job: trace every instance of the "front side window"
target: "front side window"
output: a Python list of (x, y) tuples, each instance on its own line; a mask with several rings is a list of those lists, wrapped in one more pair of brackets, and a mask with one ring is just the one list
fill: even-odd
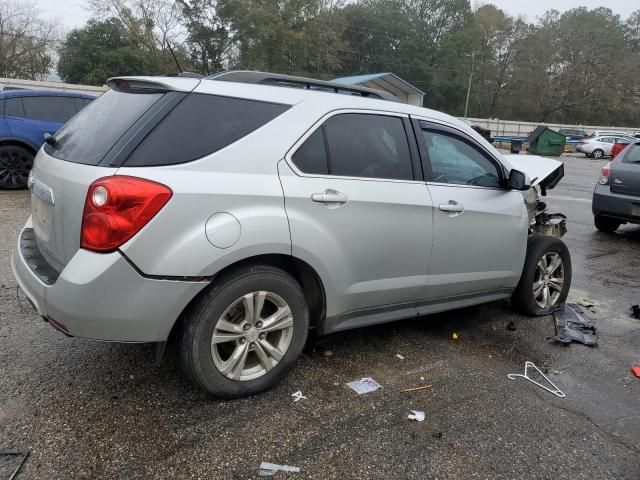
[(456, 135), (436, 130), (423, 129), (422, 134), (432, 172), (432, 182), (462, 185), (468, 185), (500, 188), (500, 176), (498, 168), (490, 159), (469, 143)]
[(22, 98), (25, 118), (59, 122), (64, 123), (77, 113), (75, 98), (62, 96), (26, 96)]

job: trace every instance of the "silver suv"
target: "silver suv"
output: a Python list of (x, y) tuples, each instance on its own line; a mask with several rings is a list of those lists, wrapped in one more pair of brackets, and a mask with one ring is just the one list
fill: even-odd
[(571, 282), (571, 263), (568, 248), (558, 239), (566, 231), (564, 215), (547, 213), (538, 195), (555, 186), (564, 173), (559, 161), (529, 156), (503, 156), (466, 124), (448, 115), (400, 103), (383, 92), (308, 79), (251, 72), (231, 72), (212, 78), (123, 77), (109, 80), (110, 90), (75, 116), (39, 151), (29, 180), (33, 211), (20, 235), (12, 260), (13, 274), (41, 317), (66, 335), (118, 342), (163, 342), (176, 337), (184, 370), (195, 383), (218, 397), (237, 397), (262, 391), (281, 379), (294, 365), (312, 328), (319, 335), (508, 298), (516, 308), (528, 315), (547, 315), (565, 301)]

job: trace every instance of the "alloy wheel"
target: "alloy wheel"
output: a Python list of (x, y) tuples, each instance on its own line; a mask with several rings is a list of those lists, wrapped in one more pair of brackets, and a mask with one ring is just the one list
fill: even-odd
[(592, 154), (595, 159), (599, 159), (603, 157), (604, 156), (604, 152), (601, 150), (598, 149), (594, 151), (593, 154)]
[(287, 352), (293, 336), (293, 317), (290, 307), (283, 298), (273, 292), (257, 291), (242, 296), (232, 303), (220, 317), (214, 329), (211, 340), (211, 352), (213, 361), (217, 369), (229, 379), (243, 381), (252, 380), (266, 374), (278, 364)]
[(0, 185), (6, 188), (14, 189), (26, 187), (29, 172), (32, 166), (32, 158), (29, 153), (21, 149), (5, 149), (0, 154)]
[(564, 286), (564, 265), (559, 254), (554, 252), (549, 252), (544, 254), (538, 263), (533, 284), (533, 293), (537, 306), (543, 309), (547, 309), (555, 305), (560, 297)]

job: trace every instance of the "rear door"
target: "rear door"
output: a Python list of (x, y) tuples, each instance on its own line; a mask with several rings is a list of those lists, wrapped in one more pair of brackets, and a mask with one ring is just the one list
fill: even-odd
[(292, 149), (279, 165), (279, 172), (285, 196), (285, 206), (290, 226), (293, 254), (317, 267), (329, 281), (325, 283), (331, 301), (327, 306), (327, 315), (332, 316), (363, 308), (417, 301), (423, 299), (426, 289), (426, 278), (432, 243), (432, 202), (419, 170), (415, 142), (409, 143), (411, 129), (407, 116), (368, 111), (345, 111), (331, 113), (313, 127)]
[[(623, 152), (612, 162), (610, 172), (611, 192), (627, 195), (640, 196), (640, 143), (635, 143), (629, 147)], [(635, 216), (640, 216), (640, 203), (632, 214)]]
[(433, 233), (433, 247), (428, 274), (429, 285), (428, 294), (430, 299), (497, 291), (512, 288), (516, 285), (521, 274), (526, 249), (528, 218), (522, 193), (503, 188), (506, 173), (498, 160), (472, 138), (463, 132), (451, 127), (421, 120), (415, 122), (418, 138), (426, 168), (425, 176), (434, 206)]

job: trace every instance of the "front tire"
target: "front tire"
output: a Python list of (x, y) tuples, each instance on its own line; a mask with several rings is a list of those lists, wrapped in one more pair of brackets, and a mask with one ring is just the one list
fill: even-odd
[(33, 165), (34, 156), (31, 152), (24, 148), (16, 145), (5, 145), (0, 147), (0, 188), (5, 189), (21, 189), (26, 188), (29, 173)]
[(620, 226), (622, 222), (610, 217), (606, 217), (598, 215), (594, 215), (594, 222), (595, 226), (599, 231), (607, 233), (612, 233)]
[(309, 315), (304, 293), (294, 278), (282, 270), (268, 266), (249, 266), (223, 275), (189, 308), (183, 319), (180, 347), (180, 357), (183, 370), (194, 383), (216, 397), (225, 398), (235, 398), (254, 394), (270, 388), (283, 378), (294, 366), (306, 342), (309, 325)]
[(540, 316), (550, 314), (565, 302), (570, 288), (572, 271), (570, 254), (565, 244), (559, 239), (549, 236), (536, 235), (529, 237), (524, 268), (520, 280), (512, 297), (512, 304), (515, 309), (529, 316)]

